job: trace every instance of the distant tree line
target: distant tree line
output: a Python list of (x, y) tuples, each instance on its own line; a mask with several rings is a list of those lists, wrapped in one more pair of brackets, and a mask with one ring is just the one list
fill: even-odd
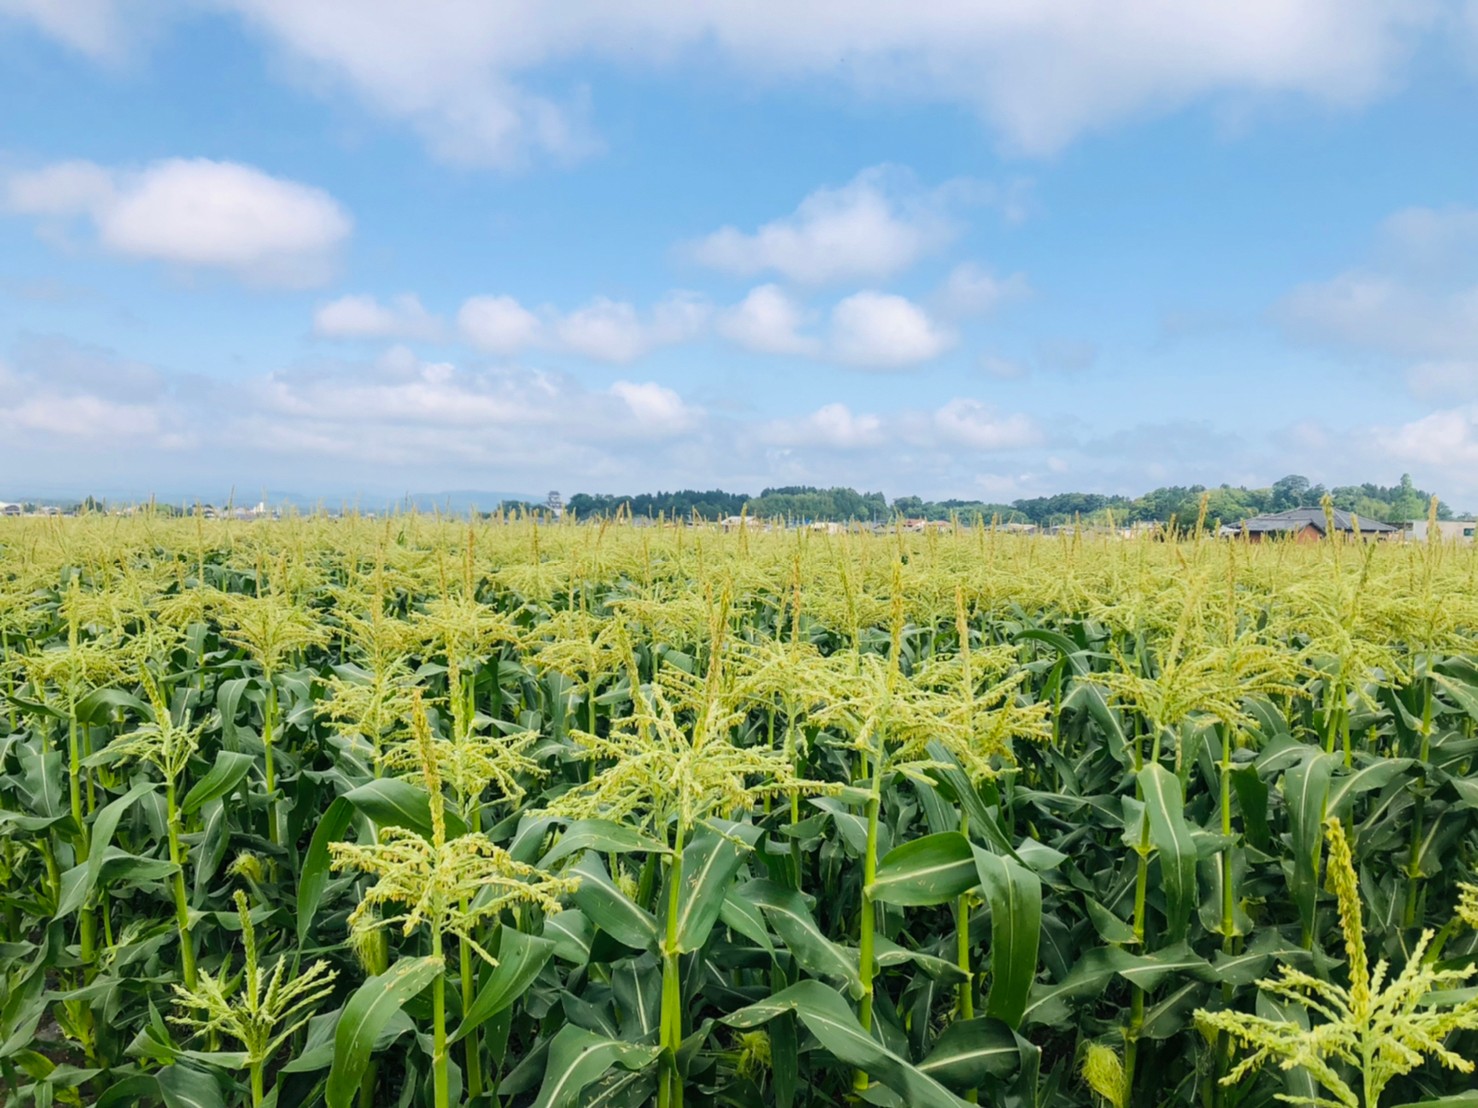
[(580, 518), (615, 516), (623, 507), (632, 516), (676, 518), (688, 519), (694, 516), (710, 521), (740, 514), (749, 498), (747, 494), (727, 493), (721, 490), (702, 491), (686, 489), (673, 492), (645, 493), (627, 496), (582, 493), (569, 497), (565, 508)]
[[(580, 493), (569, 498), (567, 508), (581, 518), (614, 516), (623, 509), (632, 516), (717, 520), (745, 513), (751, 518), (802, 521), (886, 521), (896, 517), (931, 520), (979, 518), (1049, 526), (1078, 520), (1101, 520), (1109, 516), (1122, 523), (1177, 520), (1184, 524), (1196, 520), (1202, 495), (1207, 495), (1207, 522), (1234, 523), (1251, 516), (1319, 505), (1327, 492), (1336, 508), (1370, 519), (1393, 523), (1426, 517), (1432, 493), (1415, 487), (1409, 474), (1393, 486), (1366, 484), (1327, 488), (1300, 475), (1289, 475), (1263, 489), (1240, 486), (1163, 486), (1137, 497), (1075, 492), (996, 503), (958, 499), (928, 501), (916, 496), (901, 496), (889, 503), (881, 492), (862, 493), (847, 487), (790, 486), (766, 488), (757, 496), (718, 490), (645, 493), (631, 496)], [(1449, 506), (1439, 503), (1439, 519), (1452, 518)]]

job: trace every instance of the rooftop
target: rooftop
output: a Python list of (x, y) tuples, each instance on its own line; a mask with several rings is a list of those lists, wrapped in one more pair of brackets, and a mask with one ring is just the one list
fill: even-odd
[[(1326, 532), (1327, 523), (1324, 508), (1312, 507), (1256, 516), (1244, 520), (1240, 525), (1232, 525), (1232, 531), (1245, 530), (1252, 533), (1285, 532), (1298, 532), (1311, 525), (1321, 534)], [(1358, 519), (1358, 530), (1363, 534), (1395, 532), (1397, 528), (1377, 520)], [(1355, 518), (1351, 513), (1335, 509), (1332, 513), (1335, 530), (1351, 533), (1355, 528)]]

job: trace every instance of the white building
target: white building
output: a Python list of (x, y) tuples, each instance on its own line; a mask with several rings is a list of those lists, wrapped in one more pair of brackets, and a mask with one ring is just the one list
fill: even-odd
[[(1475, 534), (1475, 520), (1438, 520), (1436, 524), (1438, 536), (1445, 542), (1473, 543)], [(1428, 519), (1405, 522), (1402, 526), (1408, 541), (1427, 541), (1429, 530)]]

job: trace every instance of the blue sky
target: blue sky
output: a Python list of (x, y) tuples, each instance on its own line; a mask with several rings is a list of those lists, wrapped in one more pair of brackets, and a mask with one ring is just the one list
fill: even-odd
[(1268, 483), (1291, 471), (1331, 484), (1412, 476), (1462, 507), (1478, 500), (1478, 2), (1013, 0), (909, 6), (888, 2), (474, 3), (469, 0), (0, 1), (0, 497), (99, 490), (204, 495), (261, 488), (328, 496), (474, 488), (535, 493), (808, 483), (1001, 500), (1071, 489), (1135, 493), (1162, 483)]

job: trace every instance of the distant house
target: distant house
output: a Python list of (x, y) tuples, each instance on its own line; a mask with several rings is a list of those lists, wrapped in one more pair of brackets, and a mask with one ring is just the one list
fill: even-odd
[[(1225, 537), (1241, 537), (1244, 533), (1250, 542), (1261, 542), (1269, 539), (1298, 542), (1316, 542), (1326, 537), (1329, 522), (1322, 507), (1296, 509), (1252, 517), (1239, 524), (1224, 526), (1219, 533)], [(1375, 520), (1358, 519), (1359, 535), (1363, 538), (1387, 539), (1397, 537), (1401, 529)], [(1353, 536), (1357, 522), (1353, 514), (1335, 509), (1332, 513), (1334, 531)]]
[(0, 502), (0, 516), (18, 516), (22, 514), (22, 504), (16, 503)]
[[(1475, 520), (1441, 520), (1436, 522), (1437, 534), (1444, 542), (1454, 542), (1473, 543), (1475, 535)], [(1409, 539), (1416, 541), (1426, 541), (1429, 535), (1429, 522), (1425, 519), (1406, 522), (1402, 527)]]

